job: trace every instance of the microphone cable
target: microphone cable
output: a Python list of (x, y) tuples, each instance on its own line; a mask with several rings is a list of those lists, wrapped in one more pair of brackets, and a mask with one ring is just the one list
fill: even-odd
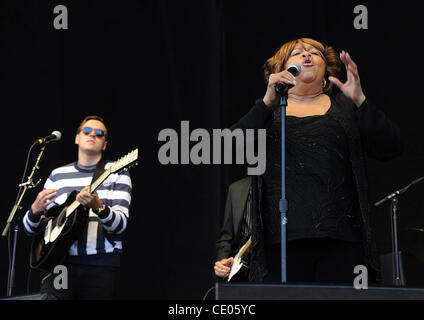
[(211, 291), (215, 289), (215, 285), (213, 286), (206, 291), (205, 295), (204, 295), (202, 300), (205, 301)]

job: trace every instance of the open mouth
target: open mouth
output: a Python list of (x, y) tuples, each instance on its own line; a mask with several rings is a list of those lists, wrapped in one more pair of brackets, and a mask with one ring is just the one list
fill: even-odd
[(312, 58), (308, 58), (310, 57), (306, 58), (305, 58), (303, 62), (303, 65), (306, 66), (312, 66), (313, 64)]

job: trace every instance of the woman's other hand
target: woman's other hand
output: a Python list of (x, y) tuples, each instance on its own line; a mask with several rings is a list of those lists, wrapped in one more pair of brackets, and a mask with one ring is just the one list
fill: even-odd
[(358, 108), (363, 103), (366, 98), (362, 90), (360, 79), (357, 66), (348, 53), (344, 51), (340, 54), (340, 58), (345, 66), (347, 74), (347, 82), (343, 83), (335, 77), (330, 76), (329, 80), (341, 90), (345, 96), (352, 100)]

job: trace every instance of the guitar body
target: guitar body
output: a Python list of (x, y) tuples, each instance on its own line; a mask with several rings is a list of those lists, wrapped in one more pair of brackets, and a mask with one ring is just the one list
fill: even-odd
[(240, 266), (231, 278), (227, 282), (237, 283), (238, 282), (247, 282), (248, 280), (249, 272), (249, 268), (247, 263), (245, 260), (241, 260), (243, 261), (240, 261)]
[[(87, 223), (89, 210), (80, 206), (66, 217), (66, 211), (70, 204), (74, 202), (78, 191), (73, 191), (68, 198), (65, 203), (59, 206), (52, 207), (46, 214), (46, 218), (43, 222), (43, 229), (45, 232), (40, 235), (34, 236), (31, 247), (30, 260), (30, 265), (32, 268), (39, 269), (49, 272), (53, 272), (54, 268), (62, 263), (66, 257), (71, 246), (81, 235)], [(58, 234), (53, 241), (46, 241), (46, 235), (51, 230), (55, 230), (55, 234)]]

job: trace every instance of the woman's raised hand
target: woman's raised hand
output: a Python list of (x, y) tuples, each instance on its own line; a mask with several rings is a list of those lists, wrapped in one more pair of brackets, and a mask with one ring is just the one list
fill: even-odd
[(345, 96), (351, 99), (355, 104), (358, 107), (363, 103), (366, 98), (362, 90), (360, 79), (357, 66), (348, 53), (343, 50), (340, 54), (340, 58), (345, 66), (347, 74), (347, 82), (343, 83), (335, 77), (330, 76), (329, 80), (341, 90)]

